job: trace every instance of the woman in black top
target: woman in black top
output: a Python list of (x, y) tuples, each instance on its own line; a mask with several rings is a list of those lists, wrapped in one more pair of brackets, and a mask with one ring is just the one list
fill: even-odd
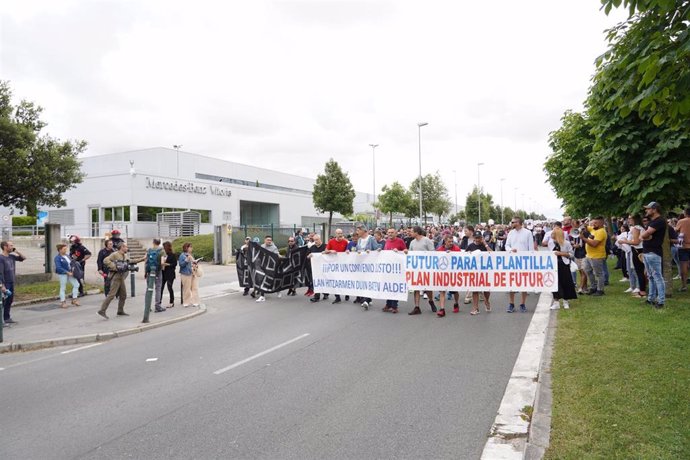
[(177, 257), (173, 252), (172, 245), (169, 241), (162, 243), (166, 256), (163, 262), (162, 278), (163, 282), (161, 286), (161, 298), (166, 285), (168, 289), (170, 300), (170, 304), (168, 308), (174, 307), (174, 296), (173, 283), (176, 277)]

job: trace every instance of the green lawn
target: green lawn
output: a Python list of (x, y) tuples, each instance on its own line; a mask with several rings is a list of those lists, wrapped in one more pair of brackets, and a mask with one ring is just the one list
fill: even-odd
[(194, 258), (204, 257), (204, 261), (209, 262), (213, 261), (214, 239), (214, 234), (207, 234), (205, 235), (200, 235), (189, 237), (183, 237), (175, 239), (172, 243), (174, 252), (179, 255), (182, 251), (182, 247), (185, 242), (189, 242), (192, 243)]
[[(59, 281), (48, 281), (46, 282), (42, 282), (27, 284), (19, 284), (15, 285), (15, 302), (51, 297), (57, 297), (59, 294)], [(97, 289), (102, 290), (102, 286), (98, 286), (87, 283), (86, 286), (86, 290)], [(68, 285), (67, 292), (71, 292), (71, 285)]]
[(690, 457), (690, 305), (689, 293), (673, 293), (673, 298), (666, 300), (666, 308), (657, 311), (624, 293), (629, 285), (619, 282), (622, 272), (611, 270), (611, 283), (602, 299), (583, 296), (572, 304), (571, 311), (560, 310), (552, 367), (553, 387), (553, 414), (550, 447), (545, 458), (554, 459), (610, 458), (677, 459)]

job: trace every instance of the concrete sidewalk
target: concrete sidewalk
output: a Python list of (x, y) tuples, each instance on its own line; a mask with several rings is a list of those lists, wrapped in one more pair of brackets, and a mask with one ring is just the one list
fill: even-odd
[[(32, 304), (12, 306), (12, 318), (18, 323), (3, 329), (3, 341), (0, 345), (0, 353), (82, 343), (97, 342), (141, 332), (192, 318), (206, 312), (204, 300), (221, 297), (237, 291), (239, 287), (237, 282), (223, 282), (233, 273), (229, 267), (213, 266), (204, 266), (208, 275), (200, 279), (200, 295), (202, 302), (201, 307), (182, 307), (179, 303), (179, 280), (175, 284), (176, 306), (156, 314), (152, 305), (148, 323), (143, 323), (145, 283), (142, 276), (136, 276), (136, 297), (128, 297), (124, 309), (131, 316), (117, 316), (117, 298), (112, 301), (107, 311), (110, 320), (106, 320), (97, 314), (104, 299), (103, 293), (84, 296), (79, 299), (81, 306), (61, 309), (59, 300), (50, 300)], [(166, 290), (163, 297), (163, 306), (168, 304), (168, 295)], [(130, 283), (126, 282), (128, 293), (130, 292)]]

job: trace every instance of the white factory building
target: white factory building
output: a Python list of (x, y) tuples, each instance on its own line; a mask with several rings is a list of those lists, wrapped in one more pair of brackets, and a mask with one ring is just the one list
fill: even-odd
[[(83, 182), (65, 193), (66, 206), (59, 208), (39, 208), (47, 213), (47, 222), (62, 224), (63, 233), (97, 237), (117, 227), (124, 235), (137, 238), (174, 235), (177, 217), (188, 219), (198, 217), (198, 223), (193, 233), (212, 233), (214, 226), (228, 224), (234, 227), (246, 225), (306, 226), (327, 221), (327, 214), (317, 212), (313, 207), (312, 192), (315, 178), (301, 177), (273, 169), (267, 164), (260, 167), (247, 165), (168, 148), (153, 148), (81, 158), (84, 176)], [(356, 193), (354, 213), (372, 213), (372, 194)], [(343, 216), (335, 215), (334, 223)]]

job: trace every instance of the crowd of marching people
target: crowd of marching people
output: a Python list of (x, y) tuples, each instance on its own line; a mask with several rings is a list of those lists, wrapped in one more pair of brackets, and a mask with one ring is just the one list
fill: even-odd
[[(309, 254), (354, 251), (358, 252), (383, 250), (406, 251), (525, 251), (548, 250), (558, 257), (558, 290), (553, 292), (552, 310), (571, 308), (569, 302), (580, 295), (603, 296), (610, 276), (607, 260), (614, 257), (617, 262), (615, 269), (622, 269), (623, 277), (621, 281), (630, 283), (626, 292), (659, 310), (665, 306), (666, 294), (662, 273), (663, 241), (668, 231), (673, 263), (677, 270), (676, 280), (680, 280), (680, 292), (687, 292), (688, 268), (690, 257), (690, 209), (686, 209), (681, 217), (663, 217), (659, 203), (651, 202), (644, 209), (644, 213), (609, 219), (600, 216), (578, 219), (566, 215), (562, 221), (540, 222), (524, 221), (519, 217), (513, 217), (508, 225), (498, 224), (419, 226), (368, 229), (360, 225), (352, 234), (346, 234), (337, 228), (326, 243), (319, 234), (298, 232), (289, 238), (287, 250), (307, 245)], [(482, 300), (486, 312), (491, 311), (490, 292), (441, 292), (437, 293), (416, 291), (413, 295), (415, 305), (408, 315), (421, 315), (420, 302), (427, 299), (431, 311), (443, 318), (446, 314), (446, 301), (453, 301), (453, 313), (459, 313), (461, 296), (466, 304), (472, 304), (471, 315), (480, 314), (479, 304)], [(515, 299), (517, 293), (510, 291), (507, 312), (526, 311), (527, 292), (520, 292), (520, 300), (517, 309)], [(329, 299), (329, 294), (315, 293), (310, 283), (304, 294), (314, 303)], [(265, 302), (265, 294), (245, 286), (244, 295), (252, 295), (259, 302)], [(398, 313), (398, 301), (388, 300), (382, 310), (391, 313)], [(278, 254), (278, 249), (268, 235), (261, 246)], [(367, 310), (371, 305), (372, 299), (357, 297), (352, 300)], [(335, 295), (332, 303), (337, 304), (343, 301), (340, 295)], [(296, 295), (296, 289), (289, 288), (287, 295)], [(247, 237), (243, 251), (250, 244)]]

